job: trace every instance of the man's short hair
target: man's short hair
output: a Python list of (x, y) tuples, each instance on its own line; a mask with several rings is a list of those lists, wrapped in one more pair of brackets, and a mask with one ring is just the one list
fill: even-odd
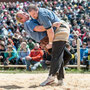
[(31, 3), (28, 7), (28, 11), (31, 12), (33, 10), (37, 11), (38, 9), (38, 7), (36, 5), (32, 4)]
[(20, 11), (16, 13), (16, 19), (19, 23), (21, 19), (22, 19), (19, 14), (23, 14), (25, 12), (22, 11)]

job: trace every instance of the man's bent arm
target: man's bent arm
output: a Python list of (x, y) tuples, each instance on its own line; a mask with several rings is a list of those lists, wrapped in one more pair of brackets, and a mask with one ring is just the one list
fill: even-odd
[(39, 32), (43, 32), (47, 30), (42, 26), (39, 26), (39, 25), (35, 27), (34, 30), (34, 31)]
[[(44, 26), (37, 25), (36, 27), (35, 25), (34, 31), (39, 32), (43, 32), (47, 30), (45, 29)], [(52, 26), (58, 27), (59, 24), (60, 26), (60, 22), (55, 22), (55, 24), (54, 22)]]

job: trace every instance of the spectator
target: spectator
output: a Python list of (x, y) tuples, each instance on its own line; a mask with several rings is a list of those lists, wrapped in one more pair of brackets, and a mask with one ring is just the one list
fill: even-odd
[(86, 69), (88, 70), (89, 69), (90, 61), (90, 48), (88, 48), (84, 53), (84, 59), (83, 57), (84, 65), (86, 65)]
[(30, 49), (28, 47), (27, 49), (27, 45), (26, 42), (22, 42), (20, 46), (20, 50), (18, 51), (18, 55), (19, 57), (17, 61), (17, 63), (18, 65), (20, 61), (21, 63), (22, 61), (23, 65), (26, 65), (26, 55), (27, 57), (30, 53)]
[(88, 40), (89, 42), (90, 37), (90, 33), (88, 33), (90, 32), (86, 33), (86, 37), (83, 38), (83, 42), (86, 42), (86, 44)]
[(90, 48), (90, 38), (88, 38), (87, 43), (87, 47)]
[(4, 41), (1, 41), (0, 44), (0, 59), (1, 65), (5, 64), (4, 61), (5, 63), (5, 58), (4, 54), (5, 50), (5, 45)]
[(32, 48), (30, 55), (26, 57), (27, 69), (28, 70), (30, 70), (29, 67), (32, 63), (33, 67), (32, 65), (31, 70), (36, 70), (39, 65), (40, 65), (40, 61), (43, 60), (43, 51), (39, 48), (39, 44), (37, 43), (36, 42), (33, 50)]
[(88, 54), (88, 65), (87, 65), (90, 70), (90, 49), (89, 47)]
[(70, 59), (69, 64), (73, 65), (76, 64), (77, 60), (76, 62), (76, 56), (75, 49), (71, 46), (70, 45), (68, 42), (66, 45), (66, 48), (71, 52), (72, 56), (71, 61)]
[(80, 58), (81, 64), (84, 64), (83, 60), (84, 56), (84, 54), (87, 50), (86, 46), (88, 45), (85, 43), (83, 43), (82, 48), (80, 50)]
[[(33, 3), (40, 7), (43, 7), (48, 8), (56, 13), (60, 18), (65, 20), (71, 25), (71, 29), (70, 42), (71, 48), (77, 48), (76, 47), (77, 41), (76, 43), (76, 38), (79, 38), (80, 42), (80, 46), (84, 42), (88, 44), (87, 46), (89, 49), (90, 45), (90, 39), (89, 41), (90, 35), (89, 36), (90, 32), (89, 33), (90, 26), (90, 19), (89, 15), (90, 11), (90, 7), (89, 4), (90, 4), (89, 0), (58, 0), (54, 1), (56, 0), (53, 0), (49, 1), (42, 1), (32, 2), (34, 1), (30, 2), (29, 1), (25, 2), (17, 2), (13, 3), (9, 2), (8, 3), (2, 2), (0, 4), (0, 36), (2, 40), (0, 40), (0, 43), (3, 39), (7, 48), (7, 43), (13, 42), (12, 43), (12, 44), (14, 48), (16, 47), (17, 52), (21, 42), (26, 41), (27, 41), (27, 35), (24, 33), (26, 32), (22, 33), (24, 29), (23, 26), (23, 24), (17, 23), (15, 18), (15, 14), (20, 10), (27, 12), (27, 8), (29, 4)], [(7, 39), (9, 36), (9, 34), (16, 37), (15, 39), (14, 37), (7, 40)], [(33, 49), (33, 45), (28, 43), (29, 48), (32, 49)], [(78, 34), (79, 36), (76, 35), (76, 36), (73, 34), (77, 34), (72, 32), (79, 32)], [(78, 51), (75, 49), (75, 53), (76, 52)], [(26, 37), (24, 37), (25, 35)], [(15, 35), (16, 34), (18, 35)]]
[(11, 46), (13, 45), (8, 45), (5, 53), (4, 54), (4, 55), (6, 59), (8, 64), (14, 64), (15, 65), (16, 64), (16, 60), (18, 56), (16, 50)]
[(41, 62), (42, 67), (45, 69), (47, 69), (48, 66), (50, 66), (51, 60), (51, 55), (48, 54), (48, 53), (44, 51), (43, 60)]
[(8, 32), (7, 31), (4, 27), (2, 23), (1, 22), (0, 29), (0, 38), (4, 38), (4, 37), (8, 36)]
[(15, 47), (16, 45), (16, 51), (19, 47), (20, 42), (19, 39), (18, 35), (19, 37), (19, 35), (15, 33), (14, 34), (13, 39), (12, 39), (14, 43)]
[(28, 45), (30, 49), (30, 50), (34, 49), (34, 47), (35, 43), (31, 40), (33, 39), (29, 39), (28, 41)]

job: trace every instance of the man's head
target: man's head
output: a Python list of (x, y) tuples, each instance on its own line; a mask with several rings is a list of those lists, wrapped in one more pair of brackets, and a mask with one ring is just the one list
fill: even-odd
[(83, 42), (83, 48), (86, 48), (87, 44), (88, 43)]
[(8, 45), (7, 47), (7, 51), (12, 51), (13, 50), (13, 46), (12, 45)]
[(36, 5), (33, 4), (29, 5), (28, 10), (28, 11), (32, 18), (37, 19), (38, 17), (38, 7)]
[(34, 49), (37, 49), (35, 50), (39, 49), (39, 43), (35, 43)]
[(16, 15), (16, 20), (21, 23), (23, 23), (27, 21), (28, 19), (29, 21), (29, 15), (25, 12), (20, 11), (20, 13), (19, 11)]

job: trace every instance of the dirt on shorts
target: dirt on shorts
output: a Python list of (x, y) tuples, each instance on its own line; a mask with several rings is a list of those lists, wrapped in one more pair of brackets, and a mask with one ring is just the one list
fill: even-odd
[[(43, 82), (45, 79), (46, 81), (46, 79), (48, 75), (48, 73), (36, 74), (28, 74), (23, 73), (19, 74), (0, 74), (0, 90), (90, 90), (90, 74), (66, 74), (65, 77), (64, 81), (64, 85), (60, 86), (56, 86), (58, 85), (56, 84), (45, 86), (41, 87), (43, 86), (39, 86), (39, 84)], [(57, 79), (55, 81), (57, 84)]]

